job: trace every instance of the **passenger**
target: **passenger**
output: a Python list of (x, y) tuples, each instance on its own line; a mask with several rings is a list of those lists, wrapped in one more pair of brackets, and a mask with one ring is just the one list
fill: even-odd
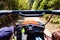
[(14, 31), (14, 27), (12, 26), (8, 27), (6, 27), (0, 28), (0, 40), (10, 40), (11, 37)]

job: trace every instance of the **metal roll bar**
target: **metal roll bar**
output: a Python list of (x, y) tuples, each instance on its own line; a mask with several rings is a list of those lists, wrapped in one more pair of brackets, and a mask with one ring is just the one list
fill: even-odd
[(49, 13), (60, 13), (60, 10), (0, 10), (0, 14), (3, 13), (3, 14), (6, 13), (19, 13), (19, 12), (23, 13), (27, 14), (25, 13), (31, 13), (29, 12), (34, 13), (43, 13), (41, 12)]
[[(11, 14), (9, 13), (14, 14), (16, 14), (17, 13), (22, 16), (27, 17), (35, 17), (45, 15), (43, 14), (60, 14), (60, 10), (0, 10), (0, 14)], [(51, 15), (51, 16), (47, 22), (46, 21), (45, 26), (50, 20), (53, 16), (54, 15)]]
[(16, 14), (17, 13), (22, 16), (37, 16), (35, 17), (40, 16), (44, 14), (60, 14), (60, 10), (0, 10), (0, 14), (10, 14), (8, 13)]

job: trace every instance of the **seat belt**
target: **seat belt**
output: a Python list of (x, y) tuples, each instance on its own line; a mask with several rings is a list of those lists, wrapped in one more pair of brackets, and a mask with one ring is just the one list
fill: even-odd
[(13, 15), (11, 14), (8, 15), (14, 26), (15, 28), (16, 25), (14, 21), (11, 16)]

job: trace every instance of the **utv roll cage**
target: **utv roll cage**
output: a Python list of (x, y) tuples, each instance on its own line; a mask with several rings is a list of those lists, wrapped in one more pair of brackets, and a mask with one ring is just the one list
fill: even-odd
[[(35, 14), (36, 17), (36, 15), (39, 16), (45, 14), (43, 13), (48, 14), (60, 14), (60, 10), (0, 10), (0, 14), (7, 14), (12, 13), (13, 14), (17, 13), (23, 16), (34, 16)], [(30, 15), (33, 14), (34, 14), (34, 15)]]
[[(39, 17), (44, 15), (45, 14), (52, 14), (49, 19), (45, 24), (46, 25), (50, 20), (53, 16), (53, 14), (59, 15), (60, 14), (60, 10), (0, 10), (0, 15), (7, 14), (19, 14), (20, 16), (27, 17)], [(9, 16), (10, 20), (13, 22), (14, 26), (15, 24), (11, 16)]]

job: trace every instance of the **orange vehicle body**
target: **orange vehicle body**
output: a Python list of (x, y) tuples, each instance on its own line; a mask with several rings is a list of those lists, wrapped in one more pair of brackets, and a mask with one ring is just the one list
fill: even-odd
[(23, 21), (22, 24), (40, 24), (38, 22), (31, 18), (28, 19)]

